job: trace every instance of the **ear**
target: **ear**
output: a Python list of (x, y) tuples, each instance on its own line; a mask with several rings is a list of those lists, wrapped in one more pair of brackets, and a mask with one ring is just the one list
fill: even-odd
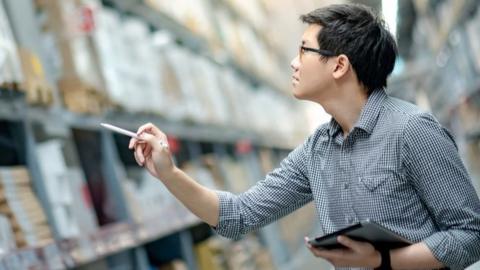
[(339, 79), (345, 75), (348, 71), (350, 68), (350, 64), (349, 60), (347, 56), (343, 54), (340, 54), (335, 58), (333, 76), (335, 79)]

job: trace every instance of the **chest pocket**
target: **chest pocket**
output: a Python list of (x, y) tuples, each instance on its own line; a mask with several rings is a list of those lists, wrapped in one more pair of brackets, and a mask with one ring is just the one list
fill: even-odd
[(389, 177), (392, 177), (388, 175), (382, 175), (380, 176), (369, 176), (359, 177), (358, 180), (359, 184), (366, 188), (368, 191), (373, 192), (378, 188), (381, 186), (385, 185)]
[(394, 174), (384, 174), (380, 175), (368, 175), (359, 177), (356, 186), (356, 195), (379, 199), (387, 197), (388, 198), (400, 198), (407, 195), (408, 193), (409, 186), (401, 176)]

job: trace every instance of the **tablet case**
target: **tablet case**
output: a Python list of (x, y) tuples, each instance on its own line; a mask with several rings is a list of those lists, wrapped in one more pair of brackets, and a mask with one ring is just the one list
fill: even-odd
[(364, 241), (369, 242), (374, 245), (378, 249), (390, 249), (403, 247), (412, 244), (412, 242), (402, 237), (378, 224), (370, 220), (365, 220), (341, 230), (313, 239), (309, 240), (310, 244), (315, 247), (319, 247), (327, 249), (344, 248), (344, 246), (337, 242), (337, 236), (344, 235), (358, 241)]

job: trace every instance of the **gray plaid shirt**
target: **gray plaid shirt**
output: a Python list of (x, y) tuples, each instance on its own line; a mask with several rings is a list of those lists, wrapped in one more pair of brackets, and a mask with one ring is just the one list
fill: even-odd
[(344, 139), (339, 125), (333, 120), (321, 126), (300, 146), (291, 152), (282, 162), (280, 166), (247, 191), (238, 195), (218, 190), (220, 209), (219, 223), (215, 230), (223, 236), (234, 238), (265, 225), (286, 215), (313, 200), (319, 215), (321, 225), (325, 233), (330, 233), (362, 220), (370, 219), (414, 242), (423, 241), (431, 250), (435, 257), (449, 267), (462, 269), (480, 259), (480, 203), (467, 172), (458, 154), (456, 145), (451, 135), (429, 114), (421, 111), (414, 105), (388, 96), (383, 90), (376, 90), (370, 96), (357, 123), (349, 135)]

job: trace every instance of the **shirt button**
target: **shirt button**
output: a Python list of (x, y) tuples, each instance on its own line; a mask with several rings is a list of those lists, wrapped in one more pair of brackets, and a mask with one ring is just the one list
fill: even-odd
[(348, 183), (344, 183), (343, 185), (343, 189), (345, 189), (345, 190), (349, 188), (349, 184)]
[(354, 223), (354, 218), (351, 216), (347, 216), (346, 219), (347, 224), (351, 225), (352, 224)]

